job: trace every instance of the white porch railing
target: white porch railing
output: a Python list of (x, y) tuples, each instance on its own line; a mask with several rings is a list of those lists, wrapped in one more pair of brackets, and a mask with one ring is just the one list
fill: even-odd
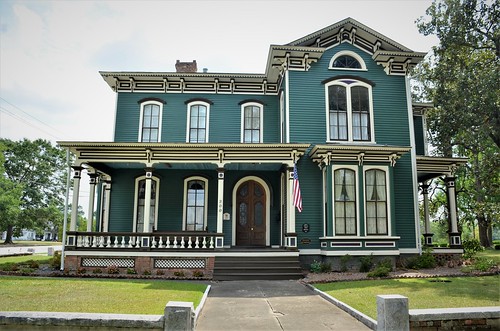
[(211, 250), (222, 247), (223, 239), (223, 234), (219, 233), (195, 232), (158, 232), (148, 233), (126, 232), (67, 232), (67, 248), (82, 249), (139, 249), (162, 250), (176, 249), (183, 250)]

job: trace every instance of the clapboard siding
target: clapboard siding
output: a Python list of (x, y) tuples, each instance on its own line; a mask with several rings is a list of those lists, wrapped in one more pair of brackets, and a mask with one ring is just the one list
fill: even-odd
[(413, 116), (414, 130), (415, 138), (416, 150), (416, 154), (419, 155), (425, 155), (425, 133), (424, 128), (423, 117), (421, 116)]

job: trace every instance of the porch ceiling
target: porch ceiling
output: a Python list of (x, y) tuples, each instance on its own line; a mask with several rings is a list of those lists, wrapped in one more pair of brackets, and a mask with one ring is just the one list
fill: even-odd
[(466, 164), (469, 158), (447, 158), (443, 157), (423, 156), (416, 156), (417, 164), (417, 171), (418, 181), (421, 182), (444, 175), (449, 176), (453, 176), (459, 166)]

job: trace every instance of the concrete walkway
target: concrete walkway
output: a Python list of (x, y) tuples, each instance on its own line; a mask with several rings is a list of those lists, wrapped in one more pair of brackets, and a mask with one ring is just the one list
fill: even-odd
[(6, 256), (26, 254), (48, 254), (49, 246), (54, 250), (52, 251), (62, 250), (62, 245), (56, 245), (52, 246), (48, 245), (34, 246), (18, 246), (20, 245), (6, 246), (0, 245), (0, 256)]
[(196, 326), (195, 331), (220, 330), (250, 330), (254, 331), (267, 330), (299, 330), (303, 331), (330, 330), (357, 331), (370, 329), (347, 313), (327, 301), (302, 284), (297, 281), (229, 281), (214, 283), (209, 294)]

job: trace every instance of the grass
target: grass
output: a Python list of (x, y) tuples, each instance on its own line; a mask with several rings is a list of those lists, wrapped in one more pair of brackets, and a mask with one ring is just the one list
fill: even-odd
[(52, 258), (52, 256), (48, 256), (47, 254), (35, 254), (33, 255), (24, 255), (12, 256), (0, 257), (0, 266), (7, 264), (20, 263), (24, 263), (28, 261), (33, 260), (39, 262), (39, 264), (48, 264)]
[(193, 302), (196, 308), (199, 303), (207, 286), (199, 283), (156, 280), (131, 280), (52, 278), (28, 277), (19, 277), (3, 276), (0, 282), (0, 291), (2, 299), (0, 303), (0, 311), (38, 311), (61, 312), (109, 313), (130, 314), (147, 314), (158, 315), (163, 314), (164, 308), (168, 301), (182, 301)]
[(414, 279), (394, 279), (328, 283), (324, 284), (314, 284), (315, 287), (369, 316), (376, 319), (376, 295), (400, 294), (409, 298), (409, 309), (446, 308), (469, 307), (500, 306), (500, 276), (495, 276), (473, 277), (462, 277)]
[(480, 257), (484, 257), (490, 259), (492, 259), (498, 266), (500, 263), (500, 250), (497, 250), (489, 248), (477, 253), (477, 256)]

